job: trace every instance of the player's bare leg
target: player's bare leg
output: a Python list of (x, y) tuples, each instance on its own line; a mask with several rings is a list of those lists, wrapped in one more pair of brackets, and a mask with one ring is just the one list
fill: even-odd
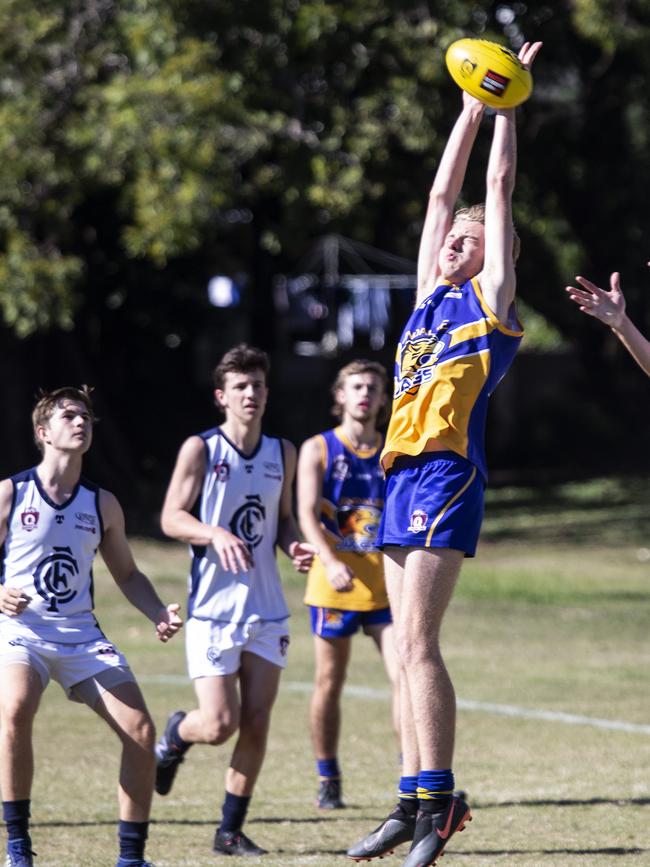
[(32, 741), (33, 723), (43, 691), (41, 679), (35, 670), (24, 664), (12, 664), (0, 668), (0, 786), (4, 802), (30, 799), (34, 770), (34, 761)]
[[(399, 596), (399, 612), (395, 620), (396, 642), (401, 672), (405, 675), (420, 763), (425, 768), (451, 768), (453, 754), (456, 711), (455, 692), (442, 657), (439, 641), (441, 624), (453, 592), (464, 556), (462, 552), (446, 549), (404, 549), (388, 548), (385, 552), (385, 568), (390, 597)], [(392, 562), (404, 573), (396, 578), (401, 587), (395, 592), (391, 592), (395, 576)]]
[(155, 758), (154, 754), (155, 728), (138, 685), (134, 682), (124, 682), (111, 687), (103, 693), (94, 706), (94, 710), (116, 733), (120, 739), (122, 748), (118, 791), (119, 819), (118, 831), (120, 852), (116, 867), (126, 865), (145, 865), (144, 854), (148, 832), (150, 810), (155, 778)]
[(251, 797), (265, 756), (272, 709), (276, 698), (282, 669), (278, 666), (253, 653), (243, 652), (241, 659), (239, 678), (241, 701), (241, 712), (238, 736), (226, 776), (225, 786), (226, 790), (221, 822), (215, 834), (213, 851), (217, 854), (236, 855), (260, 855), (266, 853), (241, 831)]
[(34, 770), (34, 761), (32, 739), (33, 723), (43, 691), (43, 686), (37, 671), (25, 664), (10, 664), (0, 668), (0, 785), (3, 803), (3, 816), (7, 832), (7, 864), (33, 864), (30, 834), (29, 836), (30, 799)]
[(226, 776), (226, 789), (235, 794), (245, 796), (251, 795), (265, 756), (272, 709), (276, 698), (282, 669), (255, 654), (243, 652), (239, 674), (241, 694), (241, 717), (238, 736)]
[(153, 792), (153, 784), (155, 772), (155, 761), (153, 749), (155, 742), (155, 730), (139, 687), (133, 681), (118, 685), (103, 693), (94, 708), (97, 714), (105, 720), (120, 738), (122, 749), (118, 795), (121, 819), (134, 822), (144, 822), (148, 820)]
[(196, 678), (194, 684), (200, 707), (188, 712), (178, 727), (179, 736), (188, 743), (200, 743), (214, 745), (222, 744), (236, 732), (240, 723), (241, 708), (238, 688), (239, 672), (228, 675)]
[[(387, 573), (392, 572), (391, 561), (395, 564), (394, 576), (399, 576), (399, 613), (396, 623), (396, 640), (402, 671), (407, 680), (407, 692), (410, 702), (411, 718), (420, 759), (418, 782), (419, 808), (410, 852), (403, 867), (430, 863), (440, 854), (451, 834), (462, 829), (471, 816), (466, 802), (450, 793), (454, 780), (451, 771), (455, 735), (456, 703), (454, 688), (443, 660), (440, 645), (440, 631), (443, 619), (457, 581), (464, 555), (461, 551), (447, 549), (404, 549), (388, 548), (385, 559)], [(450, 784), (448, 791), (440, 780)]]
[[(340, 700), (347, 673), (351, 649), (351, 638), (347, 636), (336, 638), (325, 638), (314, 634), (315, 668), (314, 689), (310, 705), (310, 726), (312, 741), (317, 762), (322, 766), (327, 763), (338, 767), (338, 749), (341, 721)], [(320, 782), (317, 805), (323, 809), (333, 809), (342, 807), (340, 777), (335, 770), (333, 775), (320, 777)], [(325, 765), (325, 772), (330, 773)]]
[(391, 687), (391, 702), (392, 722), (398, 741), (400, 737), (400, 722), (399, 699), (400, 691), (399, 664), (395, 644), (394, 625), (390, 624), (373, 624), (365, 627), (365, 633), (371, 637), (377, 646), (381, 654)]

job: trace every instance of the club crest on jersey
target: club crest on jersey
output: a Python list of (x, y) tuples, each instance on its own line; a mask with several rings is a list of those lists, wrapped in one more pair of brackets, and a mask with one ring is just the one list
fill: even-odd
[(257, 547), (263, 539), (263, 530), (266, 513), (260, 495), (250, 495), (245, 498), (245, 502), (236, 510), (231, 519), (229, 525), (231, 532), (245, 542), (250, 549)]
[(216, 474), (217, 481), (224, 483), (228, 481), (230, 473), (230, 468), (229, 463), (225, 460), (219, 460), (214, 464), (213, 469), (215, 476)]
[(279, 645), (280, 655), (284, 658), (287, 654), (290, 641), (289, 635), (284, 635), (279, 638)]
[(395, 379), (395, 389), (394, 394), (396, 398), (405, 393), (415, 394), (421, 384), (431, 381), (433, 377), (433, 369), (445, 345), (440, 336), (427, 329), (422, 328), (414, 332), (408, 332), (403, 343), (399, 345), (397, 360), (399, 371)]
[(33, 507), (27, 507), (20, 515), (21, 522), (23, 529), (29, 532), (35, 529), (38, 525), (40, 514), (38, 510)]
[(65, 605), (77, 596), (77, 591), (71, 585), (72, 580), (79, 574), (78, 564), (73, 556), (70, 548), (66, 546), (53, 546), (53, 553), (49, 554), (40, 561), (33, 574), (35, 587), (40, 596), (48, 603), (47, 612), (59, 612), (59, 605)]
[(428, 514), (421, 510), (417, 509), (412, 512), (408, 529), (407, 527), (407, 532), (418, 533), (422, 532), (427, 528)]
[(343, 538), (336, 546), (337, 551), (349, 551), (364, 552), (376, 549), (376, 538), (381, 516), (381, 509), (365, 503), (346, 506), (339, 509), (337, 513), (337, 521), (340, 534)]

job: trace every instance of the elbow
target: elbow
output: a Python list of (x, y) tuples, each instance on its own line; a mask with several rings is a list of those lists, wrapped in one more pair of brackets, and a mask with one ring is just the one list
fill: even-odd
[(175, 538), (174, 531), (174, 522), (172, 517), (167, 510), (163, 510), (161, 515), (160, 522), (161, 529), (164, 535), (171, 538)]

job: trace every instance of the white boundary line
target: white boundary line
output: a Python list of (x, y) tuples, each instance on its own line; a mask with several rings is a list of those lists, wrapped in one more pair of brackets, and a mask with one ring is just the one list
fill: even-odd
[[(539, 720), (577, 726), (586, 726), (599, 729), (636, 734), (650, 735), (650, 725), (629, 723), (624, 721), (602, 719), (556, 711), (526, 708), (513, 705), (458, 699), (456, 704), (460, 710), (524, 719)], [(344, 689), (344, 694), (351, 697), (367, 700), (389, 700), (390, 694), (389, 690), (361, 686), (347, 685)], [(178, 685), (188, 685), (188, 679), (181, 675), (147, 675), (138, 677), (140, 683)], [(293, 692), (310, 693), (314, 687), (312, 683), (289, 681), (281, 682), (281, 689)]]

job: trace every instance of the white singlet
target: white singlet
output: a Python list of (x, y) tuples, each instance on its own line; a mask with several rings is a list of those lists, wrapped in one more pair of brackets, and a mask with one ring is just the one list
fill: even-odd
[(219, 427), (200, 434), (206, 448), (206, 472), (201, 494), (194, 511), (202, 522), (227, 529), (247, 543), (255, 564), (247, 571), (235, 573), (223, 569), (212, 546), (192, 546), (193, 557), (189, 585), (188, 616), (199, 619), (237, 623), (282, 620), (289, 616), (277, 566), (275, 549), (278, 529), (279, 507), (284, 477), (284, 458), (281, 440), (263, 435), (253, 453), (246, 457), (231, 443)]
[(0, 614), (0, 631), (48, 641), (74, 644), (93, 641), (104, 637), (93, 613), (93, 561), (102, 538), (103, 528), (99, 505), (99, 487), (81, 478), (67, 503), (60, 505), (50, 501), (34, 468), (11, 477), (14, 491), (6, 538), (1, 550), (0, 583), (18, 588), (32, 600), (20, 615), (13, 617)]

